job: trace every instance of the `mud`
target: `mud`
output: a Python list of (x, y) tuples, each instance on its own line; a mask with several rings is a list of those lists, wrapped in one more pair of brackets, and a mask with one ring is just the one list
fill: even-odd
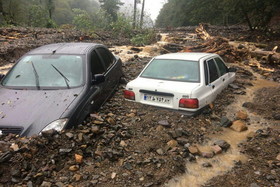
[[(0, 185), (9, 186), (118, 186), (202, 186), (277, 186), (279, 182), (279, 160), (277, 160), (279, 153), (279, 122), (277, 118), (279, 102), (279, 83), (270, 82), (240, 61), (231, 65), (237, 67), (237, 79), (232, 86), (224, 90), (213, 104), (213, 108), (208, 108), (200, 115), (193, 117), (187, 117), (175, 112), (131, 102), (124, 100), (122, 93), (125, 85), (120, 85), (114, 96), (97, 112), (90, 116), (75, 129), (59, 133), (51, 132), (30, 139), (22, 138), (11, 135), (0, 137)], [(153, 56), (168, 52), (168, 48), (162, 47), (169, 43), (177, 44), (178, 50), (185, 45), (195, 46), (200, 42), (192, 34), (187, 35), (181, 29), (178, 34), (164, 34), (161, 40), (157, 44), (140, 48), (131, 46), (117, 47), (112, 46), (111, 50), (122, 57), (124, 62), (123, 67), (127, 81), (134, 79)], [(236, 113), (240, 110), (245, 110), (248, 114), (248, 119), (244, 120), (249, 130), (242, 132), (237, 132), (219, 125), (221, 118), (226, 116), (231, 120), (236, 120)], [(230, 148), (210, 158), (205, 158), (200, 154), (192, 154), (189, 150), (189, 146), (197, 146), (202, 153), (210, 150), (210, 146), (218, 139), (230, 143)], [(77, 155), (81, 156), (82, 160), (77, 160)], [(175, 37), (182, 36), (182, 40)], [(271, 74), (266, 78), (272, 78)]]

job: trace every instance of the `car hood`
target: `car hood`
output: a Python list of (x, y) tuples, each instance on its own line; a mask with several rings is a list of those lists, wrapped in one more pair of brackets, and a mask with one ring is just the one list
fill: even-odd
[(4, 127), (9, 129), (12, 128), (17, 133), (21, 131), (21, 136), (29, 136), (34, 134), (38, 134), (44, 127), (53, 121), (59, 119), (66, 110), (70, 105), (79, 95), (84, 87), (80, 87), (78, 88), (69, 89), (61, 90), (17, 90), (4, 88), (0, 88), (0, 127), (3, 128)]
[(191, 92), (192, 90), (200, 85), (200, 83), (185, 82), (173, 81), (162, 80), (145, 78), (144, 78), (139, 77), (134, 80), (128, 83), (127, 85), (127, 89), (131, 88), (136, 91), (143, 90), (155, 91), (159, 92), (174, 93), (174, 92), (179, 93), (191, 94)]

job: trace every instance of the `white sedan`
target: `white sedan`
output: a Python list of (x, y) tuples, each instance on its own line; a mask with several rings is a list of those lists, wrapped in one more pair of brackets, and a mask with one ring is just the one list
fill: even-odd
[(235, 76), (234, 69), (227, 67), (221, 57), (217, 54), (205, 53), (174, 53), (172, 54), (167, 54), (155, 57), (149, 62), (137, 78), (128, 83), (124, 92), (124, 97), (128, 100), (130, 100), (144, 104), (182, 111), (186, 114), (193, 114), (197, 112), (214, 101), (218, 94), (232, 82), (235, 80)]

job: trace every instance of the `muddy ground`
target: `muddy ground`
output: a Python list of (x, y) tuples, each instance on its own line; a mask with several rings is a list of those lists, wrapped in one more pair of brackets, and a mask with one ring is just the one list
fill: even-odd
[[(246, 95), (246, 88), (254, 87), (254, 82), (257, 78), (252, 72), (251, 68), (246, 66), (242, 62), (230, 65), (237, 67), (237, 80), (220, 94), (212, 106), (205, 110), (200, 115), (193, 117), (188, 117), (179, 113), (127, 101), (121, 96), (125, 85), (121, 84), (112, 98), (97, 112), (92, 114), (76, 129), (59, 132), (50, 131), (40, 136), (35, 136), (29, 139), (25, 138), (19, 138), (13, 135), (4, 136), (0, 137), (0, 186), (89, 186), (146, 186), (168, 186), (169, 180), (186, 173), (186, 164), (195, 162), (201, 157), (207, 157), (200, 152), (194, 152), (189, 148), (209, 141), (209, 135), (222, 134), (225, 128), (221, 124), (221, 119), (228, 115), (228, 106), (236, 101), (240, 95)], [(240, 108), (231, 110), (245, 110), (267, 120), (262, 127), (253, 131), (248, 138), (239, 145), (240, 151), (248, 157), (247, 163), (236, 159), (233, 169), (207, 182), (204, 186), (279, 186), (280, 181), (280, 136), (279, 125), (280, 87), (262, 88), (255, 93), (252, 101), (244, 102)], [(125, 62), (123, 68), (128, 81), (134, 79), (151, 58), (136, 57)], [(211, 166), (205, 164), (205, 170), (208, 169), (211, 173)], [(236, 117), (234, 114), (229, 120), (234, 121)], [(227, 154), (227, 149), (220, 154)], [(272, 75), (265, 78), (273, 79)], [(247, 125), (251, 119), (246, 119)], [(190, 182), (189, 186), (193, 186)]]

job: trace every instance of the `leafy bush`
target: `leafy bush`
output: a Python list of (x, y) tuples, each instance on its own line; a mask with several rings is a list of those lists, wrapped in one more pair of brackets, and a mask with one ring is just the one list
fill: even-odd
[(73, 11), (75, 15), (73, 20), (73, 24), (77, 29), (86, 30), (92, 30), (93, 28), (92, 19), (90, 15), (87, 11), (79, 9), (73, 9)]
[(111, 25), (110, 25), (115, 35), (120, 35), (120, 34), (125, 36), (128, 37), (132, 36), (133, 30), (133, 28), (131, 24), (131, 20), (122, 15), (119, 15), (117, 20), (116, 21), (111, 23)]
[(156, 33), (152, 30), (145, 30), (144, 33), (138, 34), (136, 36), (132, 37), (131, 42), (133, 45), (137, 46), (141, 46), (150, 44), (156, 41)]

